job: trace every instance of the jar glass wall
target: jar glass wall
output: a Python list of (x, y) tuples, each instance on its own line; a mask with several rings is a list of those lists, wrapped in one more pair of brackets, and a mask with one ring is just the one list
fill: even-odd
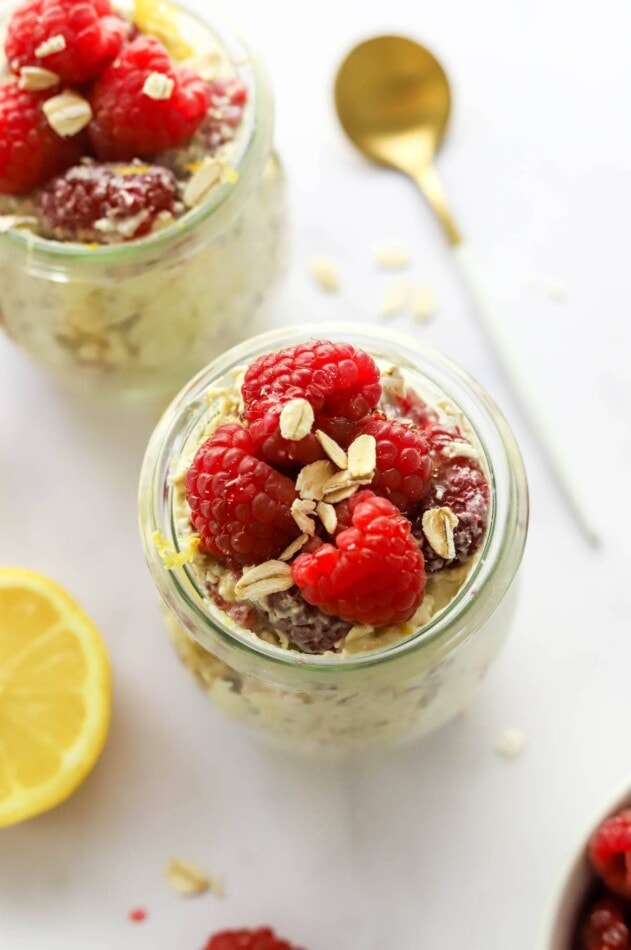
[[(216, 354), (261, 328), (260, 306), (286, 261), (286, 232), (284, 180), (281, 164), (272, 150), (273, 102), (264, 67), (241, 40), (223, 26), (180, 9), (182, 28), (186, 37), (208, 37), (227, 54), (236, 75), (248, 88), (248, 98), (231, 165), (234, 174), (201, 203), (159, 232), (121, 244), (79, 244), (46, 239), (23, 227), (0, 231), (0, 323), (13, 341), (65, 383), (113, 392), (173, 391)], [(6, 22), (11, 6), (4, 4), (1, 15)]]
[[(479, 385), (443, 356), (408, 337), (388, 331), (338, 324), (333, 327), (307, 326), (268, 333), (237, 347), (206, 368), (176, 398), (159, 423), (149, 443), (141, 477), (140, 520), (147, 561), (163, 602), (168, 630), (182, 659), (223, 712), (244, 720), (270, 738), (295, 751), (320, 755), (339, 755), (411, 741), (429, 733), (466, 708), (507, 635), (516, 601), (514, 580), (525, 543), (528, 505), (526, 480), (520, 453), (504, 417)], [(483, 453), (492, 499), (487, 536), (468, 577), (420, 629), (410, 629), (405, 637), (369, 652), (348, 656), (336, 654), (311, 655), (285, 649), (257, 637), (217, 607), (186, 564), (167, 571), (153, 541), (158, 531), (175, 551), (180, 550), (172, 480), (190, 436), (209, 413), (208, 388), (228, 385), (234, 371), (267, 352), (322, 336), (351, 343), (371, 353), (382, 370), (398, 366), (408, 386), (447, 400), (464, 414)]]

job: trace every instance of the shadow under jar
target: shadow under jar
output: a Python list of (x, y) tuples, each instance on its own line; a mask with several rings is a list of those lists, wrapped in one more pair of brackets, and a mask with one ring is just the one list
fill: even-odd
[[(149, 392), (173, 392), (213, 356), (262, 328), (261, 304), (275, 279), (284, 269), (286, 254), (286, 216), (283, 168), (272, 149), (273, 103), (265, 68), (237, 36), (209, 17), (202, 19), (178, 6), (178, 25), (182, 36), (199, 55), (217, 48), (249, 92), (230, 167), (234, 173), (203, 201), (160, 231), (125, 243), (93, 245), (47, 239), (24, 227), (0, 231), (0, 324), (16, 344), (65, 383), (90, 391), (141, 396)], [(13, 5), (3, 5), (0, 15), (5, 25)]]
[[(167, 628), (181, 658), (221, 710), (248, 723), (271, 740), (297, 753), (337, 757), (420, 739), (465, 710), (506, 637), (516, 602), (514, 580), (525, 544), (528, 508), (527, 486), (522, 460), (510, 428), (492, 400), (474, 380), (437, 352), (405, 336), (376, 328), (366, 329), (344, 324), (333, 327), (307, 326), (268, 333), (231, 350), (200, 373), (175, 399), (152, 434), (143, 465), (140, 487), (140, 524), (148, 564), (162, 599)], [(183, 455), (214, 412), (208, 389), (234, 385), (234, 372), (265, 353), (326, 335), (327, 339), (348, 342), (370, 353), (382, 372), (394, 366), (402, 372), (406, 383), (433, 404), (445, 399), (465, 416), (479, 450), (490, 484), (491, 501), (487, 533), (469, 573), (457, 592), (419, 629), (409, 625), (400, 638), (372, 651), (351, 656), (332, 653), (310, 655), (270, 643), (244, 628), (215, 605), (189, 563), (168, 571), (154, 541), (159, 536), (175, 552), (185, 547), (177, 532), (182, 516), (176, 509), (175, 477)]]

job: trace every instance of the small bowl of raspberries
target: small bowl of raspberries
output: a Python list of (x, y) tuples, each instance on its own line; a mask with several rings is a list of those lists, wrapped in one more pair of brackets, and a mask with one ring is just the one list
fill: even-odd
[(547, 922), (540, 950), (631, 950), (631, 794), (627, 781), (623, 792), (619, 792), (590, 826), (590, 831), (581, 842), (564, 874), (560, 888), (554, 898), (553, 909)]
[(107, 0), (23, 0), (0, 14), (0, 323), (12, 340), (68, 384), (98, 381), (109, 389), (173, 390), (224, 346), (237, 342), (252, 325), (258, 306), (283, 265), (284, 194), (281, 166), (272, 154), (272, 101), (265, 71), (257, 57), (230, 30), (162, 0), (135, 0), (121, 8)]

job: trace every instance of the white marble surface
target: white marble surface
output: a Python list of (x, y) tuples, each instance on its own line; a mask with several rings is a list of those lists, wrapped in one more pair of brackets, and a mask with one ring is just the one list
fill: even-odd
[[(233, 0), (233, 16), (244, 23), (269, 62), (278, 100), (278, 141), (292, 185), (295, 263), (275, 309), (280, 322), (321, 319), (375, 320), (389, 277), (371, 267), (371, 248), (379, 239), (399, 239), (413, 251), (413, 277), (434, 287), (440, 307), (435, 321), (422, 328), (397, 320), (459, 360), (487, 385), (512, 418), (526, 456), (532, 487), (532, 527), (522, 574), (522, 598), (512, 637), (470, 714), (425, 744), (370, 763), (322, 767), (272, 754), (212, 711), (170, 653), (137, 539), (135, 505), (137, 471), (152, 419), (151, 411), (107, 412), (63, 395), (4, 340), (0, 340), (0, 561), (40, 568), (66, 584), (98, 622), (109, 644), (117, 677), (111, 737), (97, 769), (72, 800), (46, 816), (0, 833), (0, 946), (9, 950), (200, 950), (208, 934), (222, 926), (268, 922), (309, 950), (532, 949), (559, 865), (600, 800), (628, 773), (631, 662), (628, 493), (631, 476), (629, 357), (631, 341), (628, 215), (631, 205), (629, 7), (627, 0), (604, 0), (598, 7), (561, 0), (418, 3), (407, 0), (323, 0), (313, 5)], [(403, 31), (424, 39), (442, 58), (453, 80), (456, 113), (439, 167), (462, 227), (477, 246), (533, 380), (556, 410), (572, 457), (604, 541), (598, 552), (588, 549), (573, 528), (491, 362), (438, 229), (405, 180), (367, 166), (344, 142), (335, 125), (329, 90), (336, 61), (355, 40), (380, 31)], [(161, 867), (170, 856), (188, 857), (226, 876), (226, 898), (179, 899), (164, 885)], [(326, 298), (311, 285), (304, 266), (314, 254), (331, 254), (344, 274), (341, 294)], [(496, 738), (507, 726), (523, 730), (529, 742), (522, 757), (508, 762), (493, 751)], [(126, 913), (137, 904), (149, 910), (145, 924), (129, 924)], [(550, 299), (550, 281), (566, 287), (564, 301)]]

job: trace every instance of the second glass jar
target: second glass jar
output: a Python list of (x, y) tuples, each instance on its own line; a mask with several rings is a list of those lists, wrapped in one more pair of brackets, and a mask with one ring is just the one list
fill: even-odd
[[(94, 390), (143, 394), (149, 390), (174, 391), (214, 355), (260, 329), (261, 303), (286, 262), (286, 224), (284, 178), (281, 164), (272, 150), (273, 100), (264, 67), (238, 38), (216, 22), (203, 21), (182, 9), (178, 14), (182, 33), (193, 41), (206, 37), (222, 48), (249, 94), (232, 170), (235, 174), (206, 200), (166, 228), (142, 239), (116, 245), (85, 245), (45, 239), (24, 228), (0, 229), (0, 323), (13, 341), (65, 383), (78, 385), (84, 393)], [(1, 15), (6, 18), (12, 7), (5, 5)]]

